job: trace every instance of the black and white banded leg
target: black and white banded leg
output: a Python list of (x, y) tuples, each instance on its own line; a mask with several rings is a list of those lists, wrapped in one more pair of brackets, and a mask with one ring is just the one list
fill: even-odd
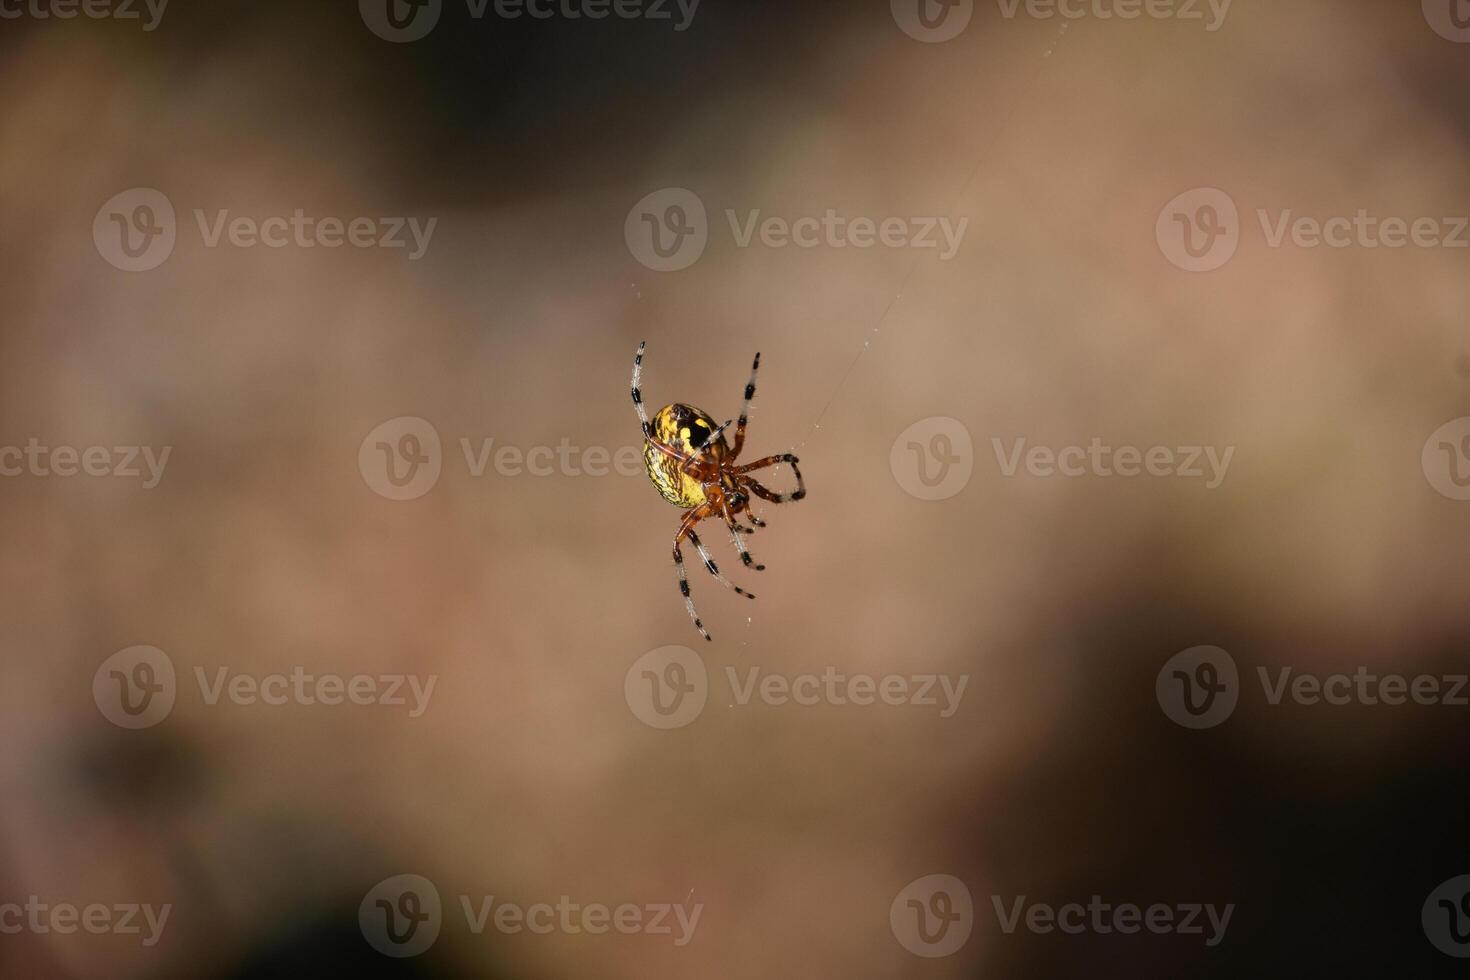
[(641, 376), (643, 355), (646, 347), (646, 341), (641, 341), (636, 354), (631, 383), (631, 396), (641, 423), (645, 440), (649, 440), (652, 434), (650, 422), (643, 404), (641, 389)]
[(749, 412), (749, 407), (755, 393), (757, 376), (760, 360), (760, 353), (756, 352), (750, 377), (744, 391), (742, 406), (737, 423), (732, 450), (733, 457), (737, 458), (742, 450), (744, 441)]
[(694, 531), (692, 523), (686, 535), (695, 546), (704, 562), (706, 570), (720, 583), (738, 594), (754, 599), (755, 595), (736, 585), (719, 572), (718, 567), (708, 550)]
[(745, 567), (760, 571), (766, 569), (763, 564), (755, 563), (746, 547), (741, 534), (741, 525), (732, 521), (728, 526), (736, 548)]
[(641, 388), (641, 372), (643, 355), (647, 341), (640, 343), (635, 359), (631, 383), (631, 395), (636, 411), (639, 416), (645, 443), (653, 446), (664, 455), (678, 462), (681, 468), (693, 461), (697, 457), (684, 454), (652, 438), (652, 428), (643, 403)]
[(682, 521), (674, 539), (672, 552), (677, 575), (679, 589), (687, 610), (695, 627), (708, 642), (713, 639), (702, 623), (697, 613), (691, 594), (680, 546), (680, 540), (692, 533), (693, 524), (704, 516), (701, 512), (704, 508), (697, 508), (687, 513)]
[(712, 447), (717, 444), (718, 438), (728, 426), (732, 424), (733, 419), (718, 426), (704, 441), (694, 455), (683, 457), (679, 467), (680, 471), (685, 471), (690, 463), (696, 460), (703, 460), (707, 455)]

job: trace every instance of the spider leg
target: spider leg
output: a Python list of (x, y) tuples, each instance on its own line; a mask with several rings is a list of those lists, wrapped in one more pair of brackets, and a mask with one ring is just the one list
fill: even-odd
[(750, 378), (744, 390), (743, 401), (734, 438), (731, 457), (732, 460), (738, 457), (743, 448), (750, 404), (755, 394), (755, 383), (760, 361), (760, 353), (756, 352), (754, 359)]
[[(754, 599), (755, 595), (736, 585), (719, 572), (718, 568), (707, 548), (692, 529), (694, 524), (690, 523), (686, 535), (695, 546), (704, 562), (706, 570), (720, 583), (738, 594)], [(707, 512), (704, 516), (715, 516), (711, 513)]]
[(806, 496), (804, 481), (797, 465), (799, 459), (791, 453), (770, 456), (734, 469), (734, 474), (746, 474), (753, 470), (783, 463), (789, 464), (798, 482), (797, 489), (788, 494), (777, 494), (767, 489), (753, 478), (746, 476), (745, 481), (756, 495), (776, 503), (800, 500)]
[(640, 420), (645, 439), (651, 441), (651, 426), (642, 400), (641, 385), (642, 361), (647, 341), (641, 341), (635, 356), (635, 362), (632, 374), (631, 385), (631, 397)]
[[(686, 472), (689, 464), (697, 460), (703, 461), (706, 457), (710, 447), (716, 444), (721, 433), (731, 424), (733, 420), (728, 420), (713, 431), (696, 453), (690, 456), (682, 457), (679, 468), (680, 472)], [(676, 455), (674, 450), (668, 449), (669, 455)]]
[(703, 447), (701, 447), (701, 455), (708, 450), (710, 446), (715, 445), (726, 428), (730, 426), (734, 420), (727, 420), (717, 427), (706, 440)]
[(748, 568), (753, 568), (758, 571), (766, 569), (764, 564), (755, 564), (744, 543), (741, 532), (754, 533), (754, 529), (745, 527), (739, 523), (736, 516), (739, 508), (732, 508), (728, 497), (722, 495), (719, 499), (720, 510), (736, 548), (744, 565)]
[(752, 557), (748, 551), (741, 536), (741, 526), (732, 519), (727, 523), (736, 548), (744, 565), (757, 571), (766, 569), (763, 564), (754, 563)]
[(695, 627), (707, 641), (712, 641), (711, 637), (698, 616), (691, 594), (679, 542), (692, 532), (693, 525), (708, 514), (709, 509), (706, 503), (690, 511), (684, 515), (673, 542), (673, 558), (677, 572), (680, 593)]
[[(749, 520), (750, 526), (740, 524), (738, 516), (732, 515), (731, 523), (741, 532), (747, 534), (754, 534), (757, 529), (763, 529), (768, 527), (767, 522), (757, 515), (751, 507), (747, 494), (747, 499), (740, 510), (735, 511), (735, 515), (743, 514), (745, 519)], [(737, 487), (749, 482), (750, 477), (736, 477)]]
[(652, 428), (643, 403), (641, 387), (642, 360), (647, 341), (640, 343), (635, 359), (631, 383), (631, 397), (640, 420), (645, 443), (652, 445), (662, 453), (680, 463), (681, 469), (697, 457), (684, 454), (653, 438)]

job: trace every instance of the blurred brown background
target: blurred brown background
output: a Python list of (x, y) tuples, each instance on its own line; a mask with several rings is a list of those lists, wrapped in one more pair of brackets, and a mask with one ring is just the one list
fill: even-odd
[[(1470, 214), (1470, 47), (1437, 35), (1416, 3), (1237, 3), (1214, 33), (1198, 21), (1010, 18), (988, 3), (947, 43), (915, 41), (882, 3), (825, 7), (704, 0), (685, 31), (653, 20), (475, 19), (454, 2), (423, 41), (393, 45), (372, 34), (353, 4), (175, 3), (157, 23), (23, 16), (0, 23), (0, 288), (0, 446), (172, 446), (161, 480), (21, 474), (0, 478), (4, 644), (0, 734), (0, 901), (172, 903), (163, 937), (0, 934), (3, 977), (491, 976), (706, 977), (1445, 975), (1459, 965), (1425, 939), (1419, 907), (1439, 882), (1470, 870), (1461, 826), (1465, 707), (1267, 704), (1255, 671), (1449, 673), (1467, 671), (1469, 505), (1434, 492), (1419, 459), (1430, 432), (1470, 410), (1465, 257), (1456, 249), (1270, 248), (1254, 214), (1442, 216)], [(700, 642), (678, 601), (668, 549), (678, 516), (640, 476), (473, 474), (460, 446), (637, 446), (627, 375), (646, 338), (645, 398), (734, 415), (753, 351), (764, 355), (748, 453), (798, 452), (809, 498), (761, 512), (771, 526), (748, 541), (764, 572), (742, 570), (723, 534), (704, 533), (723, 569), (761, 598), (740, 600), (691, 563), (690, 585), (715, 642)], [(1113, 902), (1237, 904), (1226, 941), (1207, 949), (1197, 936), (1004, 934), (990, 896), (1083, 904), (1095, 893)], [(677, 949), (665, 936), (471, 933), (457, 909), (460, 894), (517, 902), (703, 903), (695, 940)], [(730, 704), (724, 670), (969, 676), (954, 716), (916, 706)], [(724, 211), (791, 216), (966, 216), (961, 250), (736, 247)], [(1004, 477), (991, 444), (1083, 445), (1235, 446), (1227, 479)], [(421, 717), (391, 706), (206, 704), (193, 677), (234, 673), (435, 674), (438, 682)], [(193, 214), (262, 217), (308, 215), (436, 218), (429, 249), (207, 247)], [(358, 931), (358, 903), (377, 881), (408, 872), (432, 879), (446, 906), (439, 942), (417, 959), (381, 958)], [(1226, 648), (1241, 668), (1241, 705), (1223, 726), (1190, 732), (1161, 712), (1154, 679), (1171, 655), (1202, 643)], [(1223, 188), (1241, 209), (1239, 252), (1214, 273), (1181, 272), (1162, 254), (1154, 224), (1166, 202), (1194, 187)], [(975, 899), (974, 935), (952, 957), (916, 959), (889, 929), (889, 905), (907, 883), (932, 872), (960, 877)], [(176, 706), (159, 725), (128, 731), (102, 717), (91, 684), (107, 657), (140, 643), (164, 650), (179, 674)], [(710, 703), (688, 727), (656, 731), (629, 710), (624, 674), (651, 649), (694, 647), (711, 674)], [(709, 247), (687, 270), (651, 271), (623, 240), (630, 207), (666, 187), (689, 188), (708, 208)], [(115, 269), (91, 238), (103, 202), (134, 187), (158, 188), (177, 212), (174, 252), (146, 273)], [(959, 419), (973, 439), (973, 477), (948, 500), (918, 500), (889, 468), (899, 433), (931, 416)], [(411, 501), (376, 494), (357, 464), (367, 434), (402, 415), (428, 419), (442, 440), (438, 483)]]

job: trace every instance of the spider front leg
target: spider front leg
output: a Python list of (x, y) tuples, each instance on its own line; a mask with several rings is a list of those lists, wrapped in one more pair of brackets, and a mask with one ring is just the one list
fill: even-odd
[(718, 443), (719, 438), (725, 429), (731, 424), (733, 420), (728, 420), (712, 431), (703, 444), (695, 454), (685, 457), (681, 457), (674, 450), (665, 448), (665, 450), (669, 455), (681, 460), (678, 470), (682, 473), (687, 472), (689, 464), (699, 460), (704, 460), (712, 447)]
[(641, 423), (645, 440), (649, 440), (651, 436), (651, 429), (649, 419), (642, 400), (641, 383), (642, 361), (647, 341), (640, 342), (636, 355), (631, 381), (631, 396)]
[(749, 407), (755, 393), (755, 384), (760, 361), (760, 354), (758, 351), (754, 358), (751, 375), (744, 391), (742, 406), (739, 416), (730, 459), (736, 459), (742, 451), (748, 419)]
[(651, 444), (662, 453), (678, 462), (682, 468), (696, 457), (681, 453), (653, 438), (653, 430), (643, 402), (641, 386), (642, 361), (646, 345), (645, 341), (640, 343), (636, 353), (630, 388), (632, 401), (640, 421), (645, 444)]
[[(734, 469), (733, 473), (743, 476), (743, 480), (755, 495), (775, 503), (802, 500), (806, 494), (804, 482), (798, 467), (798, 458), (791, 453), (770, 456)], [(770, 491), (753, 478), (743, 475), (757, 469), (776, 465), (783, 462), (789, 465), (797, 479), (798, 488), (789, 494), (778, 494)]]

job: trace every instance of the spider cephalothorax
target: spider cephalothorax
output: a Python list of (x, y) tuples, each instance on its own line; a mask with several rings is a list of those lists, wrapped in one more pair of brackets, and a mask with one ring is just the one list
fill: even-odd
[[(751, 599), (755, 597), (726, 579), (693, 529), (698, 522), (707, 518), (720, 518), (727, 526), (743, 564), (758, 571), (765, 567), (754, 563), (741, 536), (765, 525), (749, 508), (753, 496), (777, 503), (803, 499), (806, 491), (794, 454), (771, 455), (742, 466), (734, 465), (742, 450), (760, 356), (756, 354), (731, 446), (726, 443), (724, 433), (731, 421), (718, 426), (710, 415), (689, 405), (675, 402), (662, 408), (650, 420), (644, 407), (640, 382), (645, 343), (640, 343), (632, 376), (632, 399), (643, 427), (645, 464), (650, 479), (664, 499), (686, 509), (674, 539), (673, 551), (680, 591), (695, 626), (707, 640), (712, 639), (697, 615), (691, 596), (679, 543), (687, 537), (698, 550), (707, 570), (723, 585)], [(748, 474), (752, 471), (781, 463), (790, 465), (797, 480), (797, 489), (789, 494), (774, 494)], [(754, 527), (743, 526), (736, 518), (744, 512)]]

